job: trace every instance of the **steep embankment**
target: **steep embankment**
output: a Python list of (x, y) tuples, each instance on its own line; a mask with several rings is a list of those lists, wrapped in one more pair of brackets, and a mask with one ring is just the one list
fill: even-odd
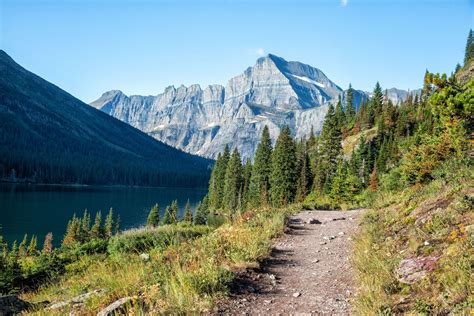
[(466, 315), (473, 312), (474, 304), (474, 287), (472, 275), (472, 268), (474, 264), (474, 187), (472, 170), (465, 166), (453, 163), (437, 174), (431, 183), (423, 185), (419, 184), (408, 188), (400, 192), (391, 192), (380, 193), (374, 204), (374, 210), (367, 213), (362, 222), (362, 231), (355, 244), (355, 264), (358, 276), (360, 291), (355, 303), (356, 313), (362, 315), (384, 314), (382, 315), (399, 314), (444, 315), (453, 314)]

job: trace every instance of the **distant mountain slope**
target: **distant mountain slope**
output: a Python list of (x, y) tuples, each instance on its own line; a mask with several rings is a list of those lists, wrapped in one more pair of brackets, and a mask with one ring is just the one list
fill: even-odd
[[(321, 70), (299, 62), (289, 61), (277, 56), (270, 54), (265, 57), (259, 58), (254, 66), (248, 68), (241, 74), (229, 80), (226, 86), (216, 85), (208, 86), (203, 91), (199, 85), (168, 87), (163, 93), (156, 96), (127, 96), (119, 91), (110, 91), (105, 93), (91, 105), (139, 129), (168, 144), (191, 153), (213, 158), (227, 145), (238, 148), (244, 157), (252, 157), (264, 126), (268, 125), (272, 139), (275, 140), (282, 126), (287, 124), (298, 138), (308, 135), (313, 127), (315, 133), (320, 131), (329, 104), (336, 104), (339, 98), (345, 99), (345, 91), (329, 79)], [(362, 100), (368, 98), (368, 93), (354, 89), (354, 101), (356, 108)], [(398, 93), (393, 94), (399, 99)]]
[(157, 141), (137, 129), (87, 105), (54, 85), (26, 70), (12, 60), (4, 51), (0, 50), (0, 178), (13, 180), (17, 178), (49, 183), (122, 184), (133, 185), (204, 186), (208, 180), (210, 160), (187, 154)]

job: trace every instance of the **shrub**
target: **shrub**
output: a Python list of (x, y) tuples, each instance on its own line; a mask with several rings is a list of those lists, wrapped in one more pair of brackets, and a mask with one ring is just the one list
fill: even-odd
[(115, 236), (109, 241), (108, 250), (108, 254), (118, 254), (130, 252), (137, 253), (145, 252), (152, 248), (163, 249), (172, 244), (181, 242), (185, 240), (199, 237), (211, 232), (211, 227), (197, 225), (193, 226), (177, 225), (165, 225), (157, 228), (149, 229), (146, 228), (127, 231), (121, 234)]

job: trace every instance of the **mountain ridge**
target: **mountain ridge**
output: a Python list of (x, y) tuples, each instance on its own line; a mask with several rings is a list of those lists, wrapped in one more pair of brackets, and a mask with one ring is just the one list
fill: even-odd
[[(146, 134), (82, 102), (57, 86), (28, 71), (15, 62), (5, 51), (0, 50), (0, 132), (0, 178), (12, 181), (19, 179), (35, 182), (54, 183), (109, 184), (191, 186), (204, 185), (209, 175), (208, 167), (212, 162), (203, 158), (190, 155), (158, 141)], [(180, 166), (174, 166), (168, 160), (174, 160)], [(147, 172), (144, 166), (149, 167), (149, 176)], [(32, 150), (36, 155), (31, 155)]]
[[(229, 79), (226, 85), (209, 85), (204, 88), (197, 84), (186, 86), (169, 86), (161, 93), (155, 96), (125, 95), (122, 91), (112, 90), (105, 93), (90, 105), (131, 125), (172, 146), (191, 153), (215, 159), (227, 144), (232, 148), (238, 148), (244, 158), (252, 158), (264, 124), (269, 126), (271, 138), (274, 142), (282, 125), (289, 125), (295, 137), (305, 137), (312, 131), (319, 132), (329, 104), (336, 104), (339, 99), (345, 100), (346, 92), (330, 79), (319, 69), (297, 61), (289, 61), (272, 54), (257, 59), (255, 65), (246, 69), (240, 74)], [(367, 92), (353, 89), (354, 104), (357, 108), (361, 101), (370, 97)], [(392, 95), (399, 100), (397, 90)]]

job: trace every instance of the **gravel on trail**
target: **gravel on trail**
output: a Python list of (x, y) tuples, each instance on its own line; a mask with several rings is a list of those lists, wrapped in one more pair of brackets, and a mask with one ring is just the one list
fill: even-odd
[(284, 236), (275, 241), (271, 256), (264, 261), (259, 269), (249, 269), (238, 273), (232, 286), (230, 297), (219, 302), (212, 313), (218, 315), (318, 315), (351, 315), (351, 306), (350, 302), (355, 290), (354, 273), (351, 263), (352, 249), (352, 236), (357, 232), (359, 220), (362, 210), (340, 211), (316, 211), (303, 211), (294, 216), (290, 217), (287, 230)]

